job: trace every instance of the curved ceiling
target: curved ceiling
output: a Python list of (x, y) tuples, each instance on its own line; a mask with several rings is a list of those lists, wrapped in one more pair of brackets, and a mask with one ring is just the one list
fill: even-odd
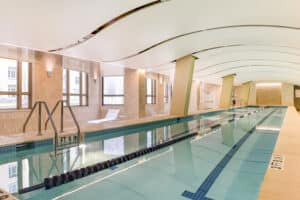
[(149, 0), (131, 0), (127, 1), (117, 0), (91, 0), (87, 1), (73, 0), (59, 0), (47, 1), (29, 0), (25, 1), (11, 0), (2, 3), (0, 10), (0, 24), (3, 31), (0, 32), (0, 44), (8, 44), (46, 51), (53, 50), (57, 53), (74, 57), (108, 63), (114, 65), (137, 68), (143, 68), (154, 71), (166, 73), (174, 69), (173, 61), (186, 55), (192, 54), (197, 57), (194, 77), (198, 79), (213, 82), (219, 82), (222, 76), (233, 72), (237, 73), (236, 84), (251, 80), (276, 80), (300, 84), (297, 77), (300, 73), (300, 23), (299, 0), (291, 0), (285, 4), (278, 0), (254, 0), (250, 1), (230, 0), (225, 1), (211, 0), (171, 0), (167, 1)]

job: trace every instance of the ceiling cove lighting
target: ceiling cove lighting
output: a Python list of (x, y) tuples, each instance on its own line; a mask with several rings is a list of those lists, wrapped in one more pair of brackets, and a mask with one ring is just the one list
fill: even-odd
[(256, 83), (256, 86), (259, 87), (277, 87), (282, 85), (282, 83), (278, 82), (270, 82), (266, 83)]

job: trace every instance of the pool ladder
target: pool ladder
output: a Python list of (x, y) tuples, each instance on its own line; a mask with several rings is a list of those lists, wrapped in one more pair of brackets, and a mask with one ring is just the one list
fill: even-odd
[[(55, 155), (56, 155), (63, 149), (69, 147), (78, 146), (80, 143), (80, 128), (79, 124), (71, 107), (65, 100), (59, 100), (54, 107), (50, 113), (50, 111), (48, 106), (46, 102), (42, 101), (37, 101), (34, 105), (25, 122), (23, 126), (23, 132), (25, 132), (26, 128), (27, 125), (34, 111), (37, 107), (38, 105), (38, 136), (42, 136), (42, 107), (43, 105), (45, 109), (47, 114), (47, 119), (45, 122), (45, 130), (47, 130), (48, 123), (50, 122), (54, 131), (54, 143), (53, 141)], [(75, 134), (60, 135), (55, 124), (53, 119), (53, 115), (59, 106), (60, 108), (60, 133), (64, 133), (64, 108), (66, 107), (69, 111), (77, 129)]]

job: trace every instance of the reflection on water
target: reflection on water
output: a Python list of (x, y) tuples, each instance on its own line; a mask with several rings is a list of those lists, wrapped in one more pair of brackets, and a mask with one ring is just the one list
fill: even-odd
[[(180, 136), (191, 131), (205, 131), (210, 124), (218, 123), (219, 117), (215, 117), (216, 121), (211, 120), (209, 122), (206, 118), (220, 115), (220, 112), (213, 115), (206, 116), (189, 121), (156, 128), (152, 130), (146, 130), (125, 135), (106, 136), (106, 138), (84, 144), (79, 146), (64, 150), (56, 157), (53, 155), (52, 146), (37, 147), (33, 149), (25, 150), (8, 154), (0, 154), (0, 177), (0, 187), (10, 192), (15, 193), (19, 189), (42, 183), (45, 178), (60, 174), (65, 172), (83, 167), (124, 155), (143, 148), (150, 147), (163, 142), (171, 138)], [(176, 153), (174, 158), (174, 162), (182, 162), (181, 168), (176, 169), (181, 175), (184, 170), (194, 172), (192, 157), (180, 156), (180, 153)], [(234, 143), (234, 139), (229, 127), (223, 126), (222, 131), (224, 144), (229, 146)], [(187, 142), (183, 149), (174, 149), (175, 152), (185, 152), (184, 155), (191, 155), (191, 150), (190, 143)], [(226, 115), (222, 114), (222, 120)], [(187, 181), (191, 177), (187, 177)]]
[(232, 147), (235, 143), (234, 138), (234, 134), (232, 133), (234, 133), (232, 124), (226, 124), (226, 125), (221, 127), (222, 138), (223, 140), (223, 144), (229, 147)]
[(0, 187), (12, 193), (16, 193), (19, 188), (26, 188), (30, 186), (42, 183), (44, 178), (53, 176), (86, 166), (111, 159), (115, 157), (121, 156), (145, 147), (149, 147), (163, 142), (171, 137), (170, 132), (170, 126), (164, 127), (129, 135), (121, 136), (93, 142), (68, 149), (64, 149), (56, 158), (52, 152), (37, 153), (36, 150), (29, 150), (21, 156), (15, 156), (15, 162), (6, 163), (0, 165)]
[(0, 187), (7, 191), (11, 192), (12, 193), (16, 193), (18, 190), (18, 180), (17, 176), (18, 170), (17, 172), (18, 163), (16, 162), (10, 162), (12, 163), (7, 163), (0, 166), (0, 173), (1, 171), (0, 178)]
[(125, 151), (124, 142), (124, 136), (120, 136), (120, 137), (104, 140), (104, 154), (117, 155), (124, 155), (124, 149)]

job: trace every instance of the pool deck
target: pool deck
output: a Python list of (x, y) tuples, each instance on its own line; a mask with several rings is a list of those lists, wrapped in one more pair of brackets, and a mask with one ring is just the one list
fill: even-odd
[(259, 195), (259, 200), (276, 200), (289, 199), (293, 200), (296, 199), (300, 199), (300, 194), (299, 190), (300, 182), (300, 172), (299, 168), (300, 164), (300, 115), (294, 107), (288, 107), (285, 118), (278, 137), (273, 153), (273, 155), (280, 155), (284, 157), (284, 161), (283, 170), (279, 170), (268, 168), (263, 181)]
[[(87, 122), (80, 122), (81, 132), (84, 133), (93, 132), (98, 131), (107, 130), (115, 128), (126, 127), (124, 126), (143, 124), (143, 123), (152, 122), (169, 119), (173, 119), (179, 117), (187, 117), (185, 116), (166, 115), (159, 115), (150, 117), (146, 117), (138, 119), (118, 120), (105, 122), (97, 124), (90, 124)], [(55, 136), (52, 130), (46, 130), (48, 131), (43, 131), (41, 136), (37, 136), (37, 132), (33, 132), (19, 133), (7, 135), (0, 135), (0, 147), (8, 146), (18, 144), (29, 142), (33, 142), (51, 139)], [(216, 111), (226, 110), (219, 108), (218, 109), (202, 110), (197, 112), (191, 113), (188, 116)], [(66, 135), (77, 133), (75, 127), (65, 128), (64, 133), (59, 133)]]

